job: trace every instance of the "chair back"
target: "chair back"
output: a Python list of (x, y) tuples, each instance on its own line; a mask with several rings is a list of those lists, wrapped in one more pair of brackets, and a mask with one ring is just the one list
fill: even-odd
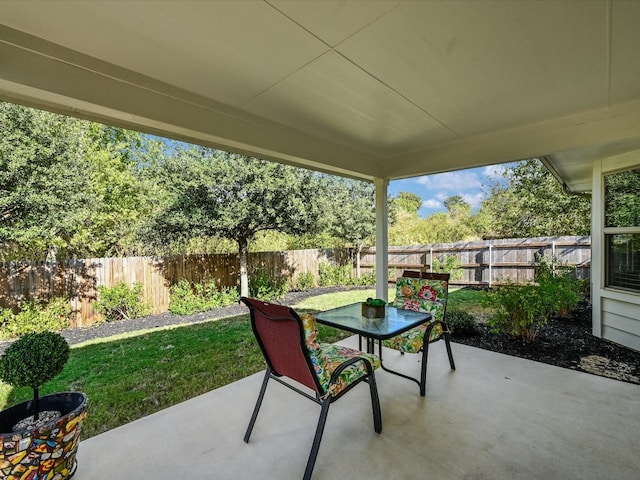
[(431, 313), (433, 320), (444, 321), (448, 296), (448, 286), (450, 275), (449, 273), (438, 273), (426, 272), (404, 271), (403, 276), (396, 279), (396, 297), (392, 305), (398, 308), (427, 312)]
[(300, 383), (317, 392), (322, 392), (321, 388), (312, 366), (305, 341), (302, 320), (294, 310), (289, 307), (244, 297), (240, 300), (249, 307), (252, 328), (265, 360), (274, 375), (288, 377)]
[(440, 280), (445, 281), (448, 283), (450, 278), (450, 274), (448, 273), (421, 272), (418, 271), (404, 270), (402, 277), (417, 278), (432, 280)]

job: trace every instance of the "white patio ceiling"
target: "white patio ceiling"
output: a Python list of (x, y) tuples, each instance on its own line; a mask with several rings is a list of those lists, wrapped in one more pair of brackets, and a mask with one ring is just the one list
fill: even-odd
[(591, 189), (591, 159), (614, 152), (640, 148), (640, 2), (620, 0), (496, 1), (251, 1), (5, 1), (0, 2), (0, 99), (21, 103), (193, 142), (364, 179), (395, 179), (547, 155), (556, 172), (574, 191)]

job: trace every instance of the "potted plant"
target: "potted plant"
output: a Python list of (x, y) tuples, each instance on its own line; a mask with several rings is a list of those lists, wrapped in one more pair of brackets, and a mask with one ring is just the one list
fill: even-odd
[(69, 357), (69, 345), (59, 333), (45, 332), (26, 334), (8, 347), (0, 359), (0, 379), (15, 387), (27, 386), (33, 388), (33, 399), (13, 406), (0, 412), (0, 478), (51, 479), (70, 479), (76, 471), (76, 455), (82, 422), (86, 416), (87, 398), (83, 392), (66, 392), (39, 396), (39, 387), (61, 373)]
[(362, 315), (367, 318), (385, 318), (385, 308), (386, 302), (381, 299), (366, 298), (368, 299), (362, 303)]

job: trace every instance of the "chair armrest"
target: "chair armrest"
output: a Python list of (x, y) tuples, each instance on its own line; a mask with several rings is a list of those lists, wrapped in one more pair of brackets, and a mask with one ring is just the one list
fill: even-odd
[(333, 385), (339, 377), (342, 372), (347, 368), (356, 363), (360, 361), (364, 362), (367, 372), (367, 376), (371, 376), (374, 371), (370, 361), (366, 358), (357, 356), (350, 359), (346, 361), (341, 364), (333, 371), (329, 381), (329, 385)]

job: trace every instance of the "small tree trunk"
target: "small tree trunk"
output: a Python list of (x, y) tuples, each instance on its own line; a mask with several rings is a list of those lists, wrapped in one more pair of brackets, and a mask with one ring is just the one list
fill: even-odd
[(239, 248), (240, 275), (240, 290), (241, 296), (245, 297), (249, 297), (248, 278), (248, 269), (247, 265), (248, 247), (248, 238), (242, 238), (238, 240)]
[(362, 244), (357, 244), (356, 249), (356, 278), (361, 278), (361, 258)]
[(34, 391), (34, 420), (39, 420), (39, 387), (38, 389), (37, 387), (33, 389)]

